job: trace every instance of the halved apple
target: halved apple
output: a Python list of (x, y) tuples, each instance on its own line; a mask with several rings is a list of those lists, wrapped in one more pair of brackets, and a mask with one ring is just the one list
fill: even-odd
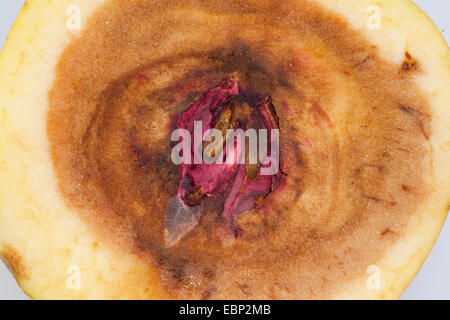
[[(410, 1), (328, 0), (250, 1), (106, 0), (52, 1), (27, 0), (0, 55), (0, 253), (27, 294), (37, 299), (157, 299), (161, 298), (230, 299), (266, 298), (273, 299), (390, 299), (399, 297), (411, 281), (434, 244), (448, 212), (450, 200), (450, 58), (448, 46), (433, 23)], [(180, 167), (171, 161), (171, 135), (183, 113), (196, 103), (208, 111), (217, 106), (204, 97), (234, 74), (235, 91), (215, 118), (227, 115), (227, 127), (247, 121), (247, 127), (258, 126), (253, 109), (270, 102), (271, 114), (279, 125), (281, 178), (278, 184), (262, 182), (257, 170), (243, 169), (240, 182), (236, 167), (225, 180), (216, 176), (218, 171), (203, 170), (218, 183), (205, 183), (196, 172), (196, 181), (181, 185)], [(168, 246), (166, 216), (169, 202), (181, 189), (186, 206), (196, 205), (196, 221), (185, 227)], [(215, 121), (207, 122), (211, 127), (224, 128)], [(235, 201), (226, 208), (227, 198)]]

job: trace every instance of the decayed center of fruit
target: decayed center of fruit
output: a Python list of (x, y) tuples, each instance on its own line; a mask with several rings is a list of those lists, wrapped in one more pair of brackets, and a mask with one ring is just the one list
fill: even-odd
[[(199, 224), (205, 201), (221, 202), (221, 221), (236, 239), (242, 231), (234, 220), (235, 217), (259, 207), (262, 203), (278, 186), (281, 175), (279, 168), (279, 121), (270, 96), (258, 94), (245, 89), (235, 77), (230, 77), (211, 90), (180, 115), (177, 121), (177, 129), (182, 130), (190, 136), (195, 136), (198, 129), (202, 137), (208, 136), (211, 129), (215, 129), (217, 134), (198, 145), (191, 143), (189, 149), (181, 149), (181, 155), (186, 159), (184, 152), (189, 153), (187, 159), (195, 159), (191, 162), (183, 161), (180, 166), (180, 178), (177, 195), (170, 200), (166, 212), (165, 233), (167, 246), (173, 245)], [(258, 139), (257, 147), (250, 141), (252, 137)], [(195, 161), (199, 154), (205, 155), (200, 161)], [(208, 156), (215, 161), (209, 161), (203, 158)], [(180, 141), (187, 138), (183, 136)]]

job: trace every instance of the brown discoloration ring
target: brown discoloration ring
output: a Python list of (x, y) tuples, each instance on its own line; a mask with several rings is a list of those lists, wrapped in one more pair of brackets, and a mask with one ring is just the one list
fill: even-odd
[[(172, 296), (186, 298), (326, 298), (383, 254), (393, 237), (380, 235), (387, 226), (400, 235), (428, 190), (424, 188), (423, 175), (429, 161), (430, 111), (426, 100), (413, 82), (412, 72), (398, 72), (399, 66), (380, 57), (375, 47), (338, 17), (306, 1), (250, 1), (112, 0), (97, 11), (80, 37), (71, 43), (60, 59), (54, 84), (49, 96), (48, 133), (54, 166), (59, 180), (59, 187), (68, 204), (77, 209), (90, 228), (113, 246), (137, 255), (159, 270), (161, 280)], [(164, 224), (165, 210), (170, 197), (176, 194), (179, 170), (170, 160), (171, 146), (170, 136), (177, 116), (204, 93), (234, 72), (239, 73), (239, 80), (255, 92), (270, 95), (274, 101), (281, 131), (282, 167), (287, 176), (282, 185), (255, 210), (240, 217), (238, 222), (244, 230), (241, 238), (226, 243), (220, 232), (220, 210), (212, 200), (205, 200), (206, 209), (199, 225), (174, 247), (166, 248), (164, 242)], [(258, 102), (262, 97), (254, 95), (245, 99)], [(251, 289), (245, 292), (237, 284), (244, 283)], [(191, 15), (189, 9), (203, 14)]]
[(16, 278), (20, 280), (29, 278), (29, 276), (23, 261), (22, 257), (16, 249), (10, 246), (4, 245), (0, 252), (0, 256), (5, 263), (9, 270), (13, 273)]

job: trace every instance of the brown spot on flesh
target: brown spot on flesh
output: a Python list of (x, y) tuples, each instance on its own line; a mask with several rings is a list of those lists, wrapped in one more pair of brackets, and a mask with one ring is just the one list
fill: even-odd
[(402, 185), (402, 190), (405, 191), (410, 191), (410, 188), (408, 186), (404, 185)]
[(394, 231), (390, 230), (392, 229), (386, 228), (381, 234), (381, 236), (383, 236), (394, 233)]
[(409, 52), (405, 52), (405, 59), (402, 65), (402, 70), (407, 71), (409, 71), (416, 68), (417, 66), (417, 61), (414, 59), (412, 57)]

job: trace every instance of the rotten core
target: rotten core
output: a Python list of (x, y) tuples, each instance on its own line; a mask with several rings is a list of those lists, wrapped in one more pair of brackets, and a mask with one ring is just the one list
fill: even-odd
[(205, 202), (209, 201), (221, 202), (221, 220), (237, 239), (241, 230), (234, 220), (235, 217), (258, 207), (278, 186), (281, 178), (279, 146), (279, 122), (271, 97), (266, 95), (249, 94), (248, 90), (234, 78), (227, 78), (182, 113), (177, 120), (177, 128), (172, 135), (172, 141), (179, 142), (173, 147), (171, 156), (174, 163), (180, 166), (180, 177), (177, 195), (170, 199), (166, 212), (166, 246), (172, 246), (199, 224)]

